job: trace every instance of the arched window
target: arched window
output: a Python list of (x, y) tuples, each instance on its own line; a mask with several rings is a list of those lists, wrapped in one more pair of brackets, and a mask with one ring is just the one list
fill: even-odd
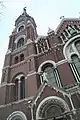
[(15, 86), (14, 90), (15, 89), (14, 93), (15, 97), (14, 95), (16, 101), (17, 99), (18, 101), (18, 79), (16, 79), (15, 82)]
[(14, 64), (15, 62), (15, 64), (19, 62), (19, 59), (17, 55), (15, 58)]
[(15, 100), (19, 100), (25, 98), (25, 77), (22, 75), (18, 75), (15, 80), (15, 86), (14, 90), (15, 88), (14, 93), (15, 91), (15, 97), (14, 95), (15, 99)]
[(20, 57), (20, 61), (23, 61), (24, 59), (24, 54), (21, 54)]
[(57, 84), (57, 77), (56, 72), (53, 65), (49, 63), (45, 64), (42, 68), (43, 76), (43, 81), (47, 81), (48, 83), (53, 84), (56, 86)]
[(76, 42), (75, 44), (77, 51), (78, 49), (78, 51), (80, 55), (80, 40)]
[(24, 29), (24, 25), (22, 25), (18, 28), (18, 32), (22, 31)]
[(78, 73), (80, 76), (80, 60), (77, 55), (73, 55), (71, 56), (72, 62), (73, 62)]
[(18, 41), (17, 46), (17, 48), (22, 47), (24, 44), (24, 38), (20, 38)]

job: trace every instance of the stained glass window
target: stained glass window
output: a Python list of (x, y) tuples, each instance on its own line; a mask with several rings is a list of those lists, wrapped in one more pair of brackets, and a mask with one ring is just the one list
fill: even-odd
[(49, 64), (48, 64), (44, 66), (43, 67), (43, 71), (42, 69), (43, 73), (43, 81), (47, 81), (48, 83), (53, 84), (56, 86), (57, 84), (56, 73), (54, 67), (53, 69), (53, 65)]

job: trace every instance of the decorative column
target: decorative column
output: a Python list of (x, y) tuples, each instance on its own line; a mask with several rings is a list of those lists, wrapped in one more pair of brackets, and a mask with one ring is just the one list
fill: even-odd
[(59, 77), (56, 67), (55, 69), (56, 75), (57, 81), (56, 79), (58, 86), (58, 87), (62, 88), (61, 82)]
[(42, 79), (43, 75), (43, 72), (42, 71), (38, 74), (40, 75), (41, 85), (43, 82), (43, 77)]
[(43, 52), (43, 48), (42, 47), (44, 46), (40, 46), (41, 48), (41, 52)]
[(45, 43), (43, 43), (44, 52), (46, 50), (45, 45)]
[(79, 80), (79, 76), (77, 72), (73, 63), (70, 63), (70, 66), (76, 79), (77, 83), (79, 83), (78, 78)]
[(47, 47), (49, 50), (49, 45), (47, 39), (46, 40)]
[(32, 120), (34, 120), (33, 108), (33, 105), (31, 105), (31, 112)]
[(62, 37), (62, 34), (60, 37), (64, 45), (64, 43), (65, 43)]
[(75, 116), (76, 114), (76, 110), (73, 104), (73, 102), (71, 98), (71, 94), (69, 92), (69, 99), (72, 107), (72, 111)]
[(68, 30), (69, 29), (65, 29), (65, 30), (70, 38), (71, 35)]
[(18, 100), (20, 100), (21, 96), (20, 97), (21, 93), (20, 95), (21, 91), (21, 80), (19, 78), (18, 83)]
[(67, 40), (68, 40), (67, 35), (66, 37), (65, 32), (63, 32), (63, 34), (66, 39)]
[[(73, 114), (76, 114), (76, 109), (75, 109), (71, 98), (71, 94), (70, 93), (68, 94), (63, 93), (64, 99), (66, 95), (69, 99), (71, 104)], [(74, 120), (71, 114), (69, 114), (69, 115), (71, 119), (72, 120)], [(66, 115), (67, 115), (67, 114), (66, 113)]]
[(73, 24), (72, 28), (73, 28), (75, 32), (79, 32), (78, 31), (74, 26)]
[(36, 44), (37, 52), (39, 54), (38, 44)]

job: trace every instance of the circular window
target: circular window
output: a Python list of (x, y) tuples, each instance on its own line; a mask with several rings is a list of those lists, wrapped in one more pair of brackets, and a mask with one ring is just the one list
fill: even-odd
[(16, 111), (12, 113), (12, 115), (11, 113), (7, 119), (8, 120), (27, 120), (27, 119), (24, 113), (20, 111)]

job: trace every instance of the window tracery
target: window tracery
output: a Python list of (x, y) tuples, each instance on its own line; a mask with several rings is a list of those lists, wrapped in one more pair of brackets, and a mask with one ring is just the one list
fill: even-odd
[(68, 28), (69, 33), (72, 34), (75, 32), (75, 31), (71, 25), (69, 25)]
[(44, 52), (50, 48), (49, 42), (48, 39), (44, 38), (39, 38), (38, 42), (36, 44), (37, 49), (37, 53), (41, 53)]
[[(75, 25), (67, 25), (67, 27), (63, 30), (63, 32), (60, 33), (60, 37), (62, 39), (62, 41), (65, 41), (68, 40), (70, 37), (75, 35), (80, 32), (80, 26), (75, 24)], [(76, 34), (75, 33), (76, 33)]]

